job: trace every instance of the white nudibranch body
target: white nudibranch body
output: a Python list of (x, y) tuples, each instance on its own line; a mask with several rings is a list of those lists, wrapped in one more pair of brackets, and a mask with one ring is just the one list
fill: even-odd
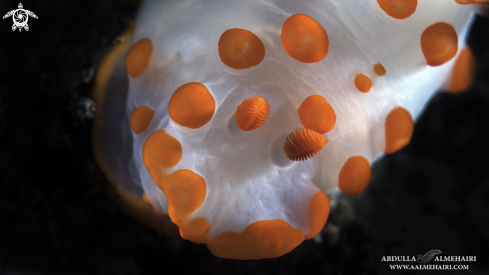
[(133, 35), (107, 56), (99, 71), (96, 97), (103, 114), (95, 122), (94, 143), (98, 161), (125, 200), (155, 220), (167, 214), (184, 239), (206, 244), (216, 256), (237, 259), (253, 259), (277, 257), (290, 251), (304, 240), (316, 236), (325, 224), (329, 213), (329, 201), (325, 192), (340, 190), (349, 195), (358, 195), (364, 191), (371, 179), (371, 164), (381, 153), (393, 153), (409, 143), (413, 129), (413, 124), (432, 94), (443, 88), (456, 92), (469, 86), (474, 59), (464, 42), (477, 5), (462, 5), (450, 0), (409, 0), (401, 1), (369, 0), (357, 2), (334, 0), (282, 1), (194, 0), (168, 1), (152, 0), (143, 2)]

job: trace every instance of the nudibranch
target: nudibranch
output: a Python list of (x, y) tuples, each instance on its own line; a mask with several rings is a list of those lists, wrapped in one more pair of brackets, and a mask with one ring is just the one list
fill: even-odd
[(474, 13), (481, 5), (465, 5), (482, 1), (426, 0), (367, 0), (356, 3), (338, 0), (279, 1), (197, 0), (166, 1), (150, 0), (143, 3), (134, 27), (125, 34), (121, 42), (103, 60), (98, 71), (94, 96), (100, 110), (94, 126), (93, 141), (97, 161), (122, 198), (130, 212), (158, 230), (198, 243), (205, 243), (215, 256), (234, 259), (256, 259), (277, 257), (287, 253), (302, 242), (319, 234), (326, 222), (331, 207), (327, 194), (339, 191), (352, 196), (359, 195), (367, 188), (372, 176), (371, 165), (379, 156), (396, 152), (409, 143), (415, 121), (432, 95), (441, 88), (455, 93), (468, 89), (474, 69), (474, 60), (464, 41)]

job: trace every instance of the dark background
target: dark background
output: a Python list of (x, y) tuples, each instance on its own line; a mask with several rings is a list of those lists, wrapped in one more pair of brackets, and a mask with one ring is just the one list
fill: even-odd
[[(115, 195), (94, 161), (90, 138), (92, 121), (83, 117), (86, 110), (83, 105), (93, 86), (93, 76), (101, 58), (116, 42), (116, 38), (136, 12), (137, 2), (128, 0), (84, 1), (23, 1), (24, 8), (35, 12), (40, 19), (29, 18), (29, 32), (11, 32), (12, 18), (0, 20), (0, 274), (171, 274), (175, 273), (228, 274), (388, 274), (388, 263), (381, 261), (382, 256), (416, 256), (432, 249), (440, 249), (445, 256), (478, 256), (467, 272), (428, 272), (438, 274), (489, 274), (489, 90), (489, 19), (478, 17), (469, 37), (469, 43), (474, 51), (479, 65), (475, 84), (469, 92), (460, 95), (436, 94), (417, 123), (411, 144), (400, 152), (385, 157), (373, 165), (373, 180), (366, 193), (354, 198), (343, 196), (337, 199), (321, 241), (307, 241), (285, 256), (276, 259), (253, 261), (235, 261), (214, 257), (205, 246), (163, 236), (129, 219), (115, 205)], [(17, 8), (18, 2), (1, 0), (0, 15)], [(419, 274), (415, 272), (395, 271), (391, 274)]]

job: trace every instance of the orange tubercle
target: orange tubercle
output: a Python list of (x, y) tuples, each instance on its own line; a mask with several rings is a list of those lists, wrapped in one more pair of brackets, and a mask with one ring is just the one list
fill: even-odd
[(330, 204), (329, 200), (327, 196), (323, 191), (319, 190), (312, 198), (310, 208), (309, 207), (311, 221), (309, 234), (305, 235), (305, 239), (309, 239), (313, 238), (320, 233), (326, 222), (328, 218), (330, 210)]
[(253, 259), (275, 258), (283, 255), (289, 252), (301, 243), (305, 239), (302, 230), (293, 228), (290, 224), (280, 219), (274, 220), (265, 220), (257, 221), (247, 226), (244, 231), (240, 233), (230, 232), (224, 232), (207, 242), (208, 249), (216, 256), (224, 258), (244, 260)]
[(328, 143), (327, 139), (323, 136), (317, 132), (311, 129), (303, 128), (305, 129), (297, 129), (288, 136), (285, 143), (283, 148), (286, 155), (290, 160), (298, 161), (302, 161), (314, 156)]
[(143, 38), (132, 45), (127, 54), (126, 59), (126, 65), (129, 75), (133, 78), (135, 78), (142, 74), (146, 69), (149, 63), (150, 57), (152, 53), (153, 49), (153, 45), (151, 39), (147, 38)]
[(329, 43), (328, 35), (322, 26), (312, 18), (303, 14), (296, 14), (289, 17), (284, 23), (282, 29), (281, 38), (282, 44), (286, 52), (293, 58), (301, 62), (308, 63), (318, 62), (324, 59), (328, 53)]
[(230, 29), (224, 32), (221, 36), (218, 43), (218, 50), (221, 61), (228, 66), (235, 69), (245, 69), (259, 64), (264, 59), (266, 50), (262, 41), (253, 33), (247, 30), (236, 28), (234, 29)]
[(329, 103), (325, 98), (320, 95), (314, 95), (307, 97), (298, 109), (298, 114), (301, 121), (305, 128), (311, 129), (321, 134), (323, 134), (329, 131), (334, 127), (336, 120), (336, 115), (333, 109)]
[(357, 89), (363, 93), (368, 93), (370, 90), (372, 86), (372, 82), (370, 78), (365, 75), (361, 73), (360, 73), (356, 75), (354, 82)]
[(416, 11), (417, 5), (417, 0), (377, 0), (378, 4), (385, 13), (392, 17), (396, 19), (405, 19), (411, 16)]
[(475, 59), (472, 52), (469, 48), (463, 48), (457, 60), (453, 69), (452, 77), (448, 91), (454, 93), (462, 92), (468, 89), (472, 83), (475, 74), (476, 68), (476, 64)]
[(265, 124), (267, 118), (270, 113), (270, 108), (268, 102), (262, 97), (253, 97), (243, 100), (241, 104), (237, 108), (235, 116), (235, 121), (238, 127), (243, 131), (248, 131), (255, 130), (259, 128)]
[(428, 65), (433, 66), (438, 66), (443, 64), (452, 59), (456, 54), (458, 50), (458, 37), (456, 32), (454, 28), (450, 24), (442, 22), (438, 22), (430, 26), (424, 30), (421, 36), (421, 45), (422, 51), (424, 55)]
[(175, 166), (179, 162), (182, 157), (182, 148), (180, 142), (173, 137), (167, 134), (165, 130), (158, 130), (149, 135), (145, 141), (142, 148), (142, 154), (143, 162), (148, 171), (152, 176), (155, 182), (160, 182), (166, 175), (166, 169)]
[(386, 70), (382, 64), (380, 63), (378, 63), (374, 65), (373, 69), (375, 73), (379, 76), (383, 76), (386, 75)]
[(192, 83), (187, 83), (181, 86), (175, 91), (170, 99), (168, 111), (171, 119), (180, 125), (190, 128), (195, 129), (199, 128), (211, 120), (215, 111), (215, 100), (208, 90), (207, 87), (200, 83), (196, 82), (190, 82)]
[(141, 105), (137, 107), (136, 107), (131, 114), (130, 119), (130, 124), (131, 128), (135, 134), (139, 134), (143, 132), (147, 129), (151, 122), (154, 115), (154, 110), (145, 105)]
[(469, 4), (488, 5), (489, 5), (489, 1), (487, 0), (455, 0), (456, 3), (464, 5)]
[(399, 150), (409, 144), (414, 128), (413, 120), (409, 112), (405, 109), (401, 107), (395, 107), (389, 114), (386, 119), (385, 124), (385, 143), (386, 143), (384, 152), (388, 154), (393, 153)]
[(180, 227), (185, 222), (186, 218), (201, 206), (206, 196), (206, 182), (201, 176), (188, 169), (181, 169), (183, 170), (178, 170), (159, 181), (155, 183), (166, 195), (168, 202), (168, 213), (173, 223)]
[(340, 171), (338, 179), (339, 184), (338, 186), (340, 190), (344, 193), (348, 195), (355, 196), (361, 194), (366, 189), (369, 184), (371, 180), (372, 176), (371, 168), (369, 163), (364, 157), (360, 156), (352, 156), (344, 163)]

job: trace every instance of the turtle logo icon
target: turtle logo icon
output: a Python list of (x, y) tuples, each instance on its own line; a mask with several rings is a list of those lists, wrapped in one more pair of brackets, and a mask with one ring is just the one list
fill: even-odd
[(7, 18), (12, 16), (13, 20), (12, 31), (14, 31), (18, 28), (20, 33), (23, 27), (27, 32), (29, 29), (29, 27), (27, 23), (28, 21), (29, 16), (30, 16), (37, 19), (37, 15), (32, 12), (28, 10), (23, 9), (23, 5), (19, 2), (18, 9), (9, 12), (3, 16), (3, 19)]

